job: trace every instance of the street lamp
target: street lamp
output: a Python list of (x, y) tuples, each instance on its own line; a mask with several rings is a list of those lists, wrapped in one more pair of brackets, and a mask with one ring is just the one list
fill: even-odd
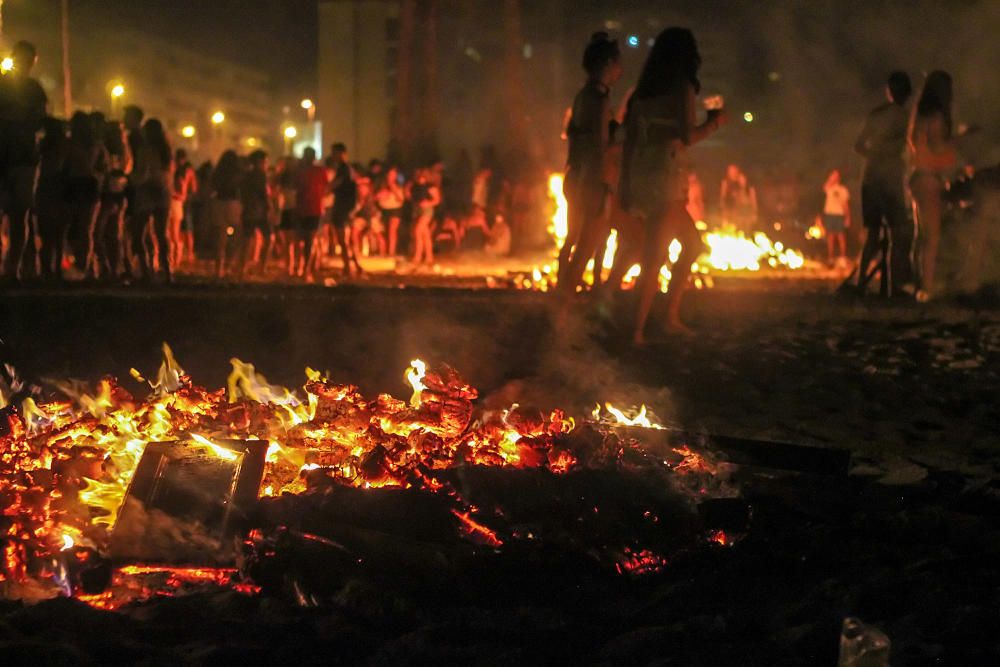
[(315, 104), (310, 98), (306, 98), (301, 101), (300, 105), (303, 109), (307, 111), (308, 119), (310, 123), (314, 121), (315, 111)]
[(285, 153), (290, 156), (293, 153), (294, 141), (298, 134), (296, 127), (289, 125), (284, 129), (285, 145)]
[(113, 81), (108, 83), (108, 91), (111, 98), (111, 105), (112, 115), (116, 116), (118, 113), (121, 98), (123, 97), (126, 91), (125, 86), (119, 81)]
[(221, 111), (215, 111), (211, 117), (211, 122), (216, 125), (219, 125), (225, 121), (225, 114)]
[(193, 138), (196, 134), (196, 128), (192, 125), (187, 125), (182, 128), (181, 133), (182, 137), (189, 139)]

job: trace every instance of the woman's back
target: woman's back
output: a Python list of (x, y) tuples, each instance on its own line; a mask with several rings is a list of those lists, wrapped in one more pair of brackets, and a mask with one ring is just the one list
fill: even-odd
[(910, 135), (910, 152), (912, 165), (916, 171), (937, 172), (945, 171), (954, 167), (958, 161), (955, 149), (948, 132), (946, 119), (943, 113), (936, 111), (928, 114), (919, 114), (915, 115)]

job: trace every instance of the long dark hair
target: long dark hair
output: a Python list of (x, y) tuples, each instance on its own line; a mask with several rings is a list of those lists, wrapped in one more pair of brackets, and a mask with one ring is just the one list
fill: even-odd
[(211, 180), (214, 188), (225, 188), (230, 186), (240, 178), (241, 174), (241, 170), (239, 157), (235, 151), (230, 149), (225, 151), (221, 156), (212, 174)]
[(697, 77), (701, 63), (701, 59), (693, 33), (688, 28), (672, 27), (664, 30), (657, 37), (644, 66), (634, 93), (636, 98), (649, 98), (664, 94), (686, 83), (691, 83), (696, 93), (700, 91), (700, 82)]
[(153, 149), (163, 165), (169, 165), (172, 159), (172, 151), (166, 136), (162, 123), (156, 118), (150, 118), (143, 124), (143, 137), (147, 145)]
[(952, 138), (952, 77), (946, 72), (937, 70), (930, 73), (925, 80), (921, 94), (915, 107), (915, 118), (926, 117), (939, 113), (944, 116), (946, 138)]
[(77, 111), (72, 116), (70, 122), (70, 131), (71, 141), (75, 144), (88, 149), (94, 146), (96, 142), (94, 126), (90, 115), (82, 111)]

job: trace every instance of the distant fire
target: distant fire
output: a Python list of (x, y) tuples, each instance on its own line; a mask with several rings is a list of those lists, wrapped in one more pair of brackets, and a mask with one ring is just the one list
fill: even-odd
[[(772, 241), (764, 232), (756, 232), (750, 238), (742, 231), (730, 228), (710, 229), (705, 221), (695, 221), (707, 249), (693, 265), (693, 283), (696, 288), (712, 287), (711, 274), (721, 272), (739, 271), (758, 272), (765, 268), (795, 270), (803, 268), (806, 263), (803, 253), (793, 248), (789, 248), (779, 241)], [(553, 209), (548, 230), (557, 249), (561, 249), (566, 242), (568, 234), (567, 216), (568, 204), (563, 192), (563, 174), (557, 172), (550, 175), (548, 183), (549, 195)], [(545, 291), (555, 285), (556, 266), (554, 260), (533, 269), (532, 274), (521, 281), (520, 287)], [(612, 228), (600, 268), (591, 260), (587, 265), (583, 282), (593, 285), (595, 270), (608, 271), (612, 268), (619, 241), (618, 230)], [(621, 287), (631, 287), (641, 271), (639, 264), (634, 264), (626, 271)], [(681, 252), (681, 244), (675, 239), (667, 250), (669, 264), (676, 262)], [(663, 265), (659, 273), (660, 291), (666, 292), (671, 276), (668, 266)], [(811, 227), (807, 238), (818, 238)]]

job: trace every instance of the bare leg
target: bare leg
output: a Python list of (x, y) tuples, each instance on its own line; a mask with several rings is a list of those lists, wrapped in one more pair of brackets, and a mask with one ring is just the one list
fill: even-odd
[(633, 339), (633, 344), (642, 345), (645, 341), (645, 328), (655, 295), (658, 289), (658, 276), (659, 270), (666, 258), (669, 239), (666, 232), (667, 222), (665, 214), (656, 217), (653, 221), (646, 220), (646, 242), (643, 248), (641, 266), (642, 270), (637, 280), (636, 287), (638, 298)]

